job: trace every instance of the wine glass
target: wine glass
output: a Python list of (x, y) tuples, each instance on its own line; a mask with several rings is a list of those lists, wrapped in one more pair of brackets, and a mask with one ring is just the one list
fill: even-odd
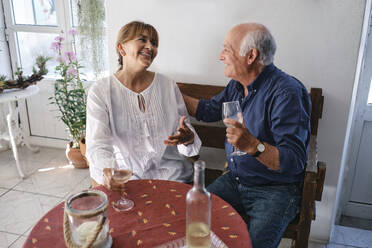
[[(223, 111), (222, 116), (223, 114), (223, 119), (232, 119), (238, 121), (239, 123), (243, 123), (243, 115), (238, 101), (232, 101), (230, 102), (224, 102), (223, 105)], [(238, 156), (247, 154), (248, 153), (239, 150), (234, 147), (233, 148), (234, 151), (229, 155), (233, 156), (237, 155)], [(234, 126), (225, 124), (228, 127), (230, 127), (234, 128)]]
[[(112, 179), (116, 182), (120, 184), (124, 184), (129, 181), (133, 174), (131, 170), (120, 168), (125, 164), (123, 159), (116, 154), (113, 155), (113, 156), (111, 168), (112, 168)], [(113, 204), (113, 208), (119, 211), (128, 211), (133, 208), (134, 204), (132, 200), (125, 198), (124, 193), (123, 186), (120, 191), (121, 198)]]

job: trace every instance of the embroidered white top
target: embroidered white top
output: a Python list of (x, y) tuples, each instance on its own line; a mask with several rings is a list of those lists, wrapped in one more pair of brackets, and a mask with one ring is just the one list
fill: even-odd
[[(194, 156), (198, 154), (201, 144), (200, 140), (190, 123), (188, 114), (181, 94), (178, 87), (174, 81), (159, 73), (155, 73), (154, 79), (148, 88), (139, 93), (132, 91), (123, 85), (114, 75), (96, 82), (91, 87), (88, 94), (87, 107), (87, 120), (86, 133), (87, 157), (90, 164), (90, 175), (98, 184), (103, 184), (103, 168), (110, 167), (110, 159), (114, 152), (120, 152), (124, 161), (123, 168), (132, 170), (135, 176), (131, 179), (162, 179), (188, 182), (192, 180), (193, 167), (185, 156)], [(170, 135), (174, 134), (179, 124), (179, 120), (183, 115), (187, 116), (185, 122), (194, 133), (194, 142), (188, 145), (166, 146), (163, 142)], [(139, 104), (139, 99), (145, 104), (145, 112), (141, 111)]]

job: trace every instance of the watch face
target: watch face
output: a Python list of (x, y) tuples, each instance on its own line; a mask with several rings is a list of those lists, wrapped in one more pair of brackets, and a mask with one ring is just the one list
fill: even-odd
[(260, 143), (259, 145), (258, 143), (257, 150), (262, 153), (263, 151), (264, 153), (265, 148), (264, 144)]

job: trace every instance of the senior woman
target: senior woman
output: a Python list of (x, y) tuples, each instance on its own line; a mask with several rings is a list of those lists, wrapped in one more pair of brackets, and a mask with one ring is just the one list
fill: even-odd
[(134, 21), (123, 26), (120, 30), (117, 38), (116, 49), (118, 55), (119, 69), (112, 75), (93, 84), (88, 93), (87, 110), (87, 127), (86, 131), (87, 157), (90, 164), (90, 174), (93, 180), (93, 185), (103, 184), (108, 188), (114, 189), (119, 186), (111, 180), (110, 165), (113, 154), (119, 153), (123, 160), (122, 169), (133, 170), (134, 178), (143, 179), (162, 179), (188, 182), (192, 181), (193, 167), (185, 156), (194, 156), (198, 154), (201, 145), (201, 141), (190, 124), (187, 111), (181, 94), (174, 80), (161, 74), (147, 70), (157, 55), (158, 43), (158, 34), (154, 27), (142, 22)]

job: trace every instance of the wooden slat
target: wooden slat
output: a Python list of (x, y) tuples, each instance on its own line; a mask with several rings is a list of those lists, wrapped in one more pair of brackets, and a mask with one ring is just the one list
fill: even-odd
[(221, 86), (206, 85), (196, 84), (192, 84), (177, 82), (177, 84), (181, 92), (186, 95), (199, 99), (203, 99), (208, 100), (219, 93), (224, 90), (225, 87)]
[(316, 198), (314, 198), (318, 201), (321, 201), (324, 184), (325, 179), (326, 167), (326, 166), (325, 162), (323, 162), (319, 161), (317, 164), (318, 168), (317, 179), (317, 183)]
[(323, 104), (324, 100), (324, 96), (322, 96), (322, 89), (320, 88), (311, 88), (310, 95), (312, 104), (311, 121), (310, 120), (311, 126), (311, 134), (313, 135), (317, 135), (318, 127), (318, 122), (321, 117), (322, 119)]
[(225, 128), (221, 127), (210, 126), (200, 125), (193, 125), (196, 131), (202, 142), (202, 145), (206, 147), (211, 147), (215, 148), (226, 149), (225, 148), (224, 144), (226, 135)]

